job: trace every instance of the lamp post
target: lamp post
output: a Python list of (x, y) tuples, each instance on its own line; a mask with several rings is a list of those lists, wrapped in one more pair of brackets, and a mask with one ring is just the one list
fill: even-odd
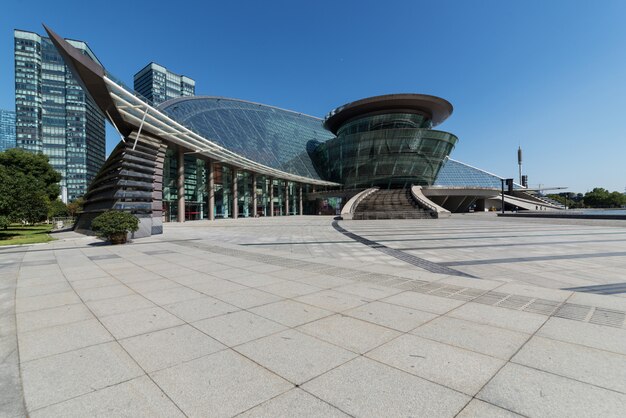
[(501, 178), (501, 213), (503, 214), (505, 213), (504, 204), (505, 206), (504, 195), (504, 189), (505, 179)]

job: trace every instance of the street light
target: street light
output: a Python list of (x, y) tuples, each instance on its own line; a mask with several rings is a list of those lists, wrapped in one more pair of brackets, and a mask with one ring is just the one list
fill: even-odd
[(504, 208), (505, 203), (504, 200), (504, 187), (505, 179), (503, 178), (501, 178), (501, 212), (503, 215), (505, 211)]
[(514, 179), (510, 178), (509, 179), (505, 179), (501, 178), (501, 195), (502, 199), (501, 206), (501, 213), (504, 214), (505, 212), (505, 208), (504, 187), (505, 182), (508, 188), (509, 192), (512, 192)]

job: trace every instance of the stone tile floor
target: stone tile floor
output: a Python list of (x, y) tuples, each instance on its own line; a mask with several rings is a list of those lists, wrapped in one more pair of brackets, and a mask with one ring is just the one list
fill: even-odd
[(231, 416), (260, 417), (291, 416), (406, 416), (445, 417), (504, 416), (623, 417), (626, 405), (626, 294), (600, 295), (561, 289), (626, 282), (626, 224), (501, 219), (480, 214), (437, 220), (385, 221), (341, 221), (341, 227), (366, 239), (473, 276), (446, 275), (422, 269), (337, 232), (329, 217), (298, 217), (167, 224), (164, 234), (120, 246), (103, 245), (93, 238), (67, 233), (52, 243), (0, 249), (0, 395), (0, 416)]

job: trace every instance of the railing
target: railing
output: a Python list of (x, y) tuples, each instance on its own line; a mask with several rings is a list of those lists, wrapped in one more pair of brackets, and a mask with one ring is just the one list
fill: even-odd
[(344, 219), (352, 219), (355, 210), (359, 203), (367, 197), (379, 189), (378, 187), (374, 187), (365, 190), (357, 194), (350, 199), (343, 207), (341, 213), (341, 217)]
[(432, 211), (437, 214), (437, 217), (447, 217), (451, 216), (451, 212), (444, 208), (436, 204), (426, 197), (422, 192), (422, 187), (413, 185), (411, 188), (411, 194), (414, 199), (421, 205)]
[(76, 220), (76, 218), (72, 217), (54, 217), (53, 219), (52, 217), (52, 222), (53, 230), (58, 230), (67, 229), (73, 227), (74, 224)]

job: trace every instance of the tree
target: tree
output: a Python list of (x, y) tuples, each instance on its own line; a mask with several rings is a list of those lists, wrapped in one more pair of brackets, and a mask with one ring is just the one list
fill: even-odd
[(56, 200), (60, 189), (58, 183), (62, 176), (52, 168), (48, 161), (47, 157), (41, 154), (33, 154), (20, 149), (11, 149), (0, 153), (0, 216), (5, 216), (13, 222), (19, 222), (24, 221), (30, 223), (40, 222), (47, 218), (50, 202)]
[(607, 206), (619, 208), (626, 204), (626, 196), (620, 192), (614, 191), (609, 194), (607, 201)]
[(608, 206), (609, 196), (609, 191), (603, 188), (594, 188), (591, 192), (587, 192), (584, 196), (584, 201), (586, 206), (593, 207), (604, 207)]
[(48, 218), (61, 217), (65, 217), (69, 216), (69, 210), (67, 205), (58, 198), (50, 203), (48, 213)]
[(33, 153), (17, 148), (13, 148), (0, 153), (0, 166), (4, 166), (8, 173), (13, 174), (19, 172), (31, 177), (31, 181), (35, 182), (40, 190), (44, 191), (51, 201), (57, 198), (60, 193), (59, 183), (61, 179), (61, 175), (49, 164), (48, 157), (42, 154)]
[(69, 203), (68, 203), (67, 207), (69, 214), (69, 216), (73, 217), (77, 217), (78, 213), (82, 211), (84, 203), (84, 198), (81, 197), (76, 199)]

